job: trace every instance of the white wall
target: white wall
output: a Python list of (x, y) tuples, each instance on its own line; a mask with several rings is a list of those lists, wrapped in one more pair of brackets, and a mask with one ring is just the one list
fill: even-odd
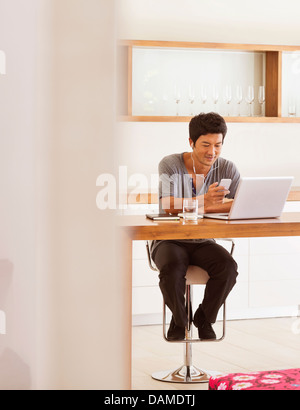
[[(246, 124), (228, 123), (228, 130), (223, 149), (223, 156), (235, 162), (243, 176), (257, 176), (290, 175), (295, 176), (294, 185), (300, 185), (299, 151), (300, 147), (300, 124)], [(119, 141), (120, 147), (120, 164), (128, 166), (128, 176), (137, 173), (145, 173), (150, 186), (150, 175), (157, 173), (157, 166), (161, 158), (167, 154), (191, 150), (188, 141), (188, 123), (124, 123), (119, 126), (119, 134), (123, 138)]]
[(0, 0), (0, 47), (7, 55), (7, 75), (0, 77), (0, 309), (6, 316), (6, 334), (0, 334), (0, 389), (54, 389), (124, 389), (129, 387), (128, 373), (129, 356), (125, 354), (128, 336), (124, 337), (123, 317), (123, 278), (116, 266), (116, 242), (113, 212), (100, 212), (96, 206), (96, 179), (101, 172), (114, 172), (114, 109), (113, 105), (114, 43), (114, 0)]
[(297, 33), (299, 33), (299, 2), (295, 0), (288, 0), (284, 2), (280, 0), (254, 0), (250, 2), (242, 2), (238, 0), (159, 0), (118, 0), (118, 10), (120, 18), (118, 25), (118, 34), (120, 38), (187, 41), (244, 43), (277, 44), (289, 44), (294, 45), (300, 42)]
[[(200, 0), (162, 0), (158, 2), (151, 0), (119, 0), (119, 9), (118, 36), (123, 39), (166, 40), (214, 42), (277, 44), (299, 45), (300, 33), (298, 18), (300, 10), (300, 3), (296, 0), (290, 0), (284, 3), (280, 0), (242, 2), (238, 0), (214, 0), (210, 1)], [(295, 185), (300, 185), (300, 172), (298, 151), (300, 151), (300, 124), (258, 124), (232, 123), (228, 125), (229, 130), (223, 152), (223, 156), (236, 162), (243, 176), (295, 175)], [(122, 136), (120, 143), (120, 164), (128, 165), (130, 173), (145, 173), (149, 179), (151, 173), (156, 173), (159, 160), (167, 154), (189, 150), (188, 139), (188, 123), (125, 123), (120, 125), (118, 135)]]
[(34, 79), (36, 52), (36, 0), (30, 0), (25, 2), (13, 0), (9, 2), (1, 0), (0, 5), (0, 48), (6, 53), (6, 76), (0, 76), (0, 183), (1, 190), (0, 211), (0, 309), (4, 311), (6, 316), (6, 335), (0, 335), (0, 388), (30, 388), (34, 385), (36, 372), (35, 351), (37, 347), (35, 333), (36, 329), (35, 306), (36, 286), (35, 282), (36, 276), (35, 263), (36, 253), (35, 240), (37, 207), (35, 201), (35, 129), (34, 109), (36, 98)]

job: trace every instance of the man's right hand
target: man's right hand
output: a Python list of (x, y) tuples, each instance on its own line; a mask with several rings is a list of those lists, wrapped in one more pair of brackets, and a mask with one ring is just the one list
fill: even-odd
[(209, 186), (208, 192), (204, 195), (204, 204), (206, 212), (212, 207), (214, 207), (217, 205), (223, 204), (225, 196), (229, 194), (230, 192), (231, 191), (225, 189), (224, 187), (218, 186), (218, 182), (216, 182)]

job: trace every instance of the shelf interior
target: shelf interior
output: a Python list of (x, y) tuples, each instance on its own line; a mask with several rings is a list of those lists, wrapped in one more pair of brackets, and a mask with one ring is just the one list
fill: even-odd
[[(157, 42), (141, 41), (123, 41), (118, 45), (117, 60), (117, 85), (118, 105), (117, 109), (118, 119), (124, 121), (163, 122), (188, 122), (192, 116), (200, 112), (218, 111), (229, 122), (278, 122), (295, 123), (300, 122), (300, 47), (227, 44)], [(250, 106), (246, 100), (249, 85), (253, 85), (255, 98), (250, 110)], [(266, 102), (261, 105), (258, 101), (258, 89), (260, 85), (265, 86)], [(231, 89), (231, 101), (227, 105), (224, 98), (224, 90), (229, 84)], [(237, 104), (237, 86), (241, 86), (243, 91), (243, 101)], [(218, 101), (213, 102), (213, 90), (216, 86), (218, 93)], [(181, 91), (176, 105), (175, 88)], [(290, 115), (293, 106), (295, 112)], [(204, 102), (205, 93), (207, 97)]]

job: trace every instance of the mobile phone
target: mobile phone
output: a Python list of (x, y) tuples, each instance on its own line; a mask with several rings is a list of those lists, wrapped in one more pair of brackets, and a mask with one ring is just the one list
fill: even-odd
[(152, 220), (180, 220), (180, 217), (176, 215), (164, 214), (160, 213), (162, 214), (146, 214), (146, 217)]
[(219, 186), (221, 186), (225, 188), (227, 189), (225, 190), (229, 190), (229, 188), (231, 184), (232, 180), (230, 179), (222, 179), (219, 184)]

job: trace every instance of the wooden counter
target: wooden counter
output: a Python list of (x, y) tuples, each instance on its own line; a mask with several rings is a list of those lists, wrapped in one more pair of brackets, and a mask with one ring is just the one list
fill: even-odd
[(145, 217), (145, 215), (125, 216), (120, 217), (118, 225), (125, 230), (132, 240), (138, 240), (155, 239), (159, 240), (166, 239), (183, 239), (210, 238), (237, 238), (291, 236), (300, 236), (300, 213), (282, 213), (281, 218), (259, 219), (224, 221), (204, 218), (194, 222), (185, 222), (181, 219), (178, 221), (153, 221)]

